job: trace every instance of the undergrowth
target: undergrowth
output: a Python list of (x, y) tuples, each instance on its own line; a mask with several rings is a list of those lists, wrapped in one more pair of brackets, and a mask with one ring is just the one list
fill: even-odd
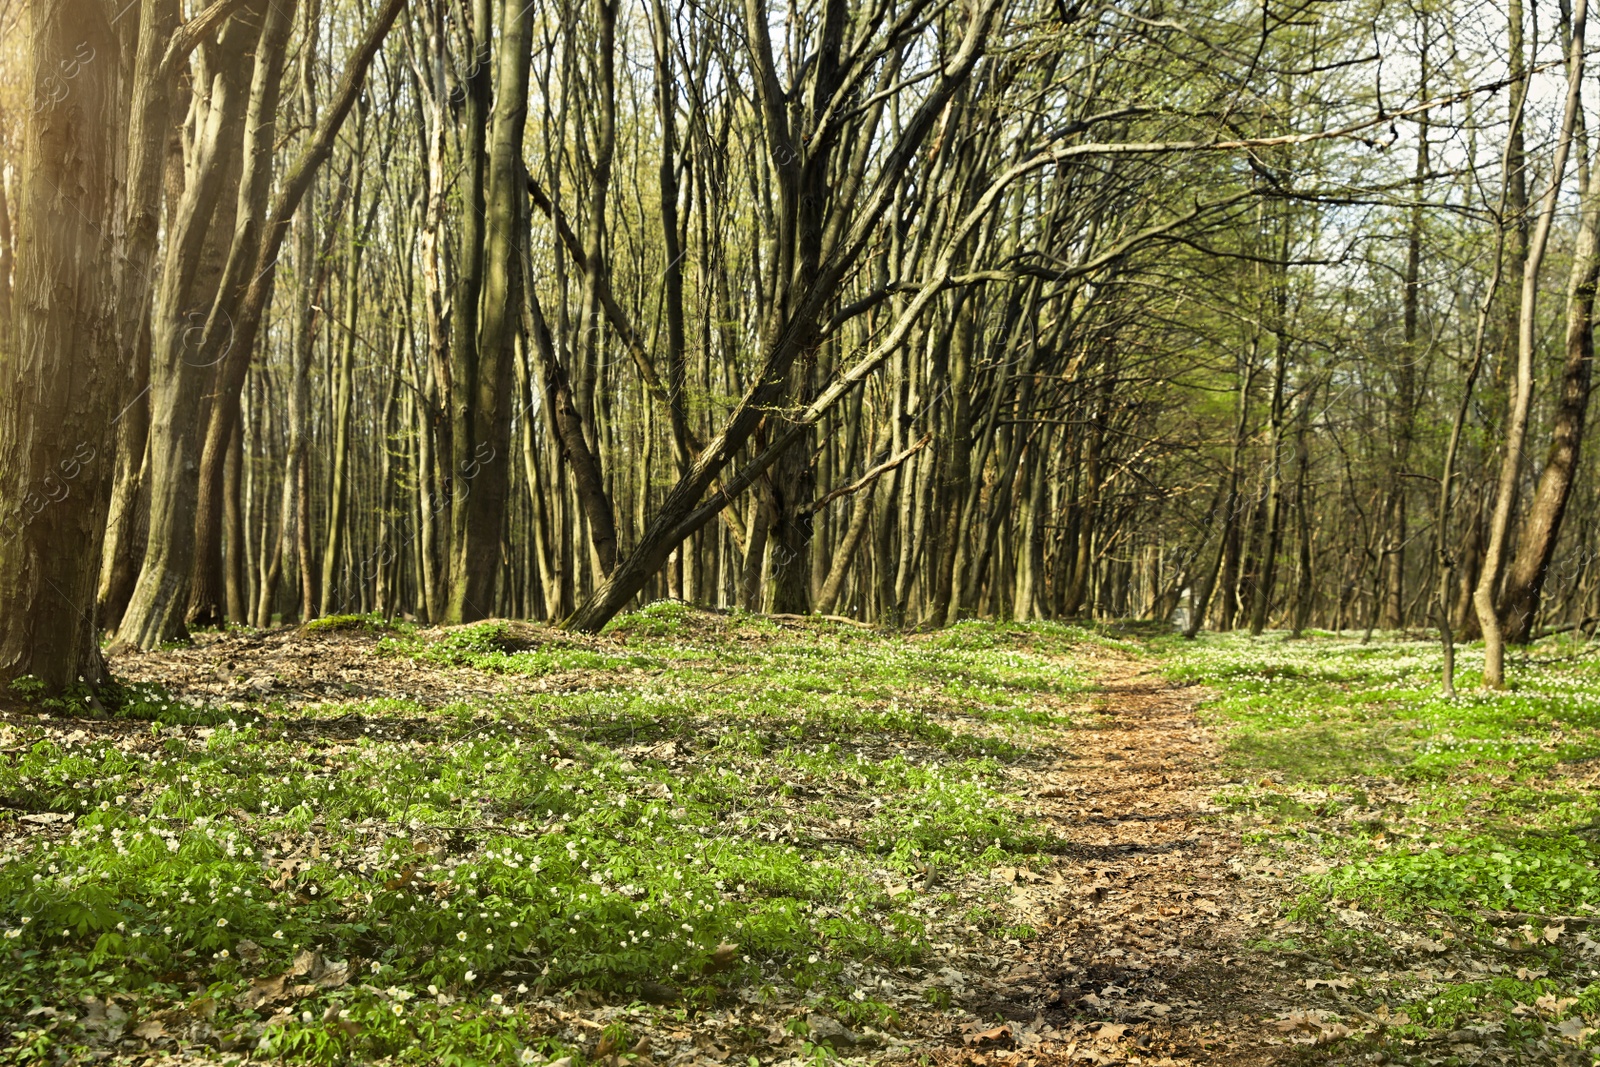
[(1439, 696), (1440, 652), (1432, 642), (1322, 635), (1296, 641), (1279, 634), (1253, 639), (1236, 634), (1160, 642), (1169, 678), (1210, 690), (1205, 708), (1226, 734), (1233, 782), (1215, 799), (1245, 823), (1246, 837), (1264, 851), (1303, 859), (1297, 902), (1281, 925), (1295, 940), (1384, 977), (1385, 1001), (1409, 1021), (1390, 1032), (1399, 1041), (1476, 1027), (1537, 1058), (1547, 1036), (1589, 1043), (1588, 1024), (1600, 1021), (1600, 986), (1593, 985), (1600, 948), (1587, 932), (1600, 917), (1600, 801), (1594, 789), (1600, 761), (1600, 658), (1592, 647), (1562, 642), (1544, 643), (1512, 663), (1510, 689), (1491, 693), (1478, 688), (1481, 648), (1461, 649), (1460, 696)]
[(10, 1062), (72, 1061), (136, 1026), (154, 1043), (202, 1028), (216, 1046), (303, 1062), (529, 1063), (586, 1050), (552, 1038), (537, 1013), (558, 992), (692, 1011), (740, 994), (797, 998), (884, 1025), (882, 1009), (861, 993), (871, 975), (927, 963), (941, 942), (980, 935), (962, 907), (941, 909), (904, 889), (911, 877), (954, 879), (999, 865), (1024, 866), (1063, 845), (1031, 821), (1006, 768), (1044, 755), (1070, 720), (1062, 708), (1086, 683), (1064, 657), (1091, 634), (1068, 627), (964, 625), (928, 638), (903, 638), (823, 622), (789, 626), (659, 604), (620, 619), (598, 640), (498, 622), (431, 633), (362, 617), (331, 621), (324, 631), (387, 631), (375, 653), (456, 669), (568, 682), (467, 704), (391, 699), (224, 712), (144, 686), (107, 718), (16, 717), (0, 729), (0, 799), (11, 819), (0, 865), (0, 919), (9, 966), (0, 973), (0, 1012), (11, 1021)]

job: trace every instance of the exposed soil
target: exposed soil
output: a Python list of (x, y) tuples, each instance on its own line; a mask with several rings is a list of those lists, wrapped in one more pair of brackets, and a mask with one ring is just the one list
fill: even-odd
[(969, 1004), (976, 1013), (1010, 1020), (1011, 1035), (996, 1035), (993, 1051), (969, 1049), (946, 1055), (947, 1062), (1045, 1064), (1069, 1063), (1234, 1064), (1341, 1061), (1314, 1045), (1341, 1034), (1309, 1008), (1304, 976), (1247, 946), (1276, 917), (1281, 897), (1271, 878), (1244, 878), (1240, 837), (1208, 801), (1222, 781), (1219, 744), (1195, 716), (1196, 690), (1172, 687), (1146, 663), (1102, 652), (1092, 662), (1101, 683), (1097, 726), (1075, 732), (1074, 757), (1034, 776), (1042, 817), (1077, 846), (1044, 876), (1022, 872), (1013, 890), (1014, 902), (1042, 936), (1016, 948), (1014, 967), (990, 1003)]

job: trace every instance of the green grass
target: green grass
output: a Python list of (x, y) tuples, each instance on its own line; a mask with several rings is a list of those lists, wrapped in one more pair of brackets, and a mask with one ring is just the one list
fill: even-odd
[(1576, 944), (1578, 933), (1542, 916), (1600, 916), (1600, 798), (1594, 790), (1600, 747), (1600, 658), (1588, 646), (1554, 643), (1512, 658), (1510, 690), (1492, 693), (1479, 689), (1480, 648), (1462, 649), (1457, 698), (1439, 696), (1440, 653), (1433, 643), (1324, 636), (1299, 641), (1227, 635), (1160, 643), (1169, 678), (1210, 689), (1204, 712), (1224, 731), (1231, 783), (1215, 799), (1247, 824), (1247, 838), (1260, 848), (1296, 855), (1323, 872), (1303, 877), (1291, 915), (1315, 945), (1373, 963), (1404, 959), (1414, 934), (1467, 959), (1524, 960), (1550, 974), (1532, 987), (1512, 989), (1508, 979), (1444, 982), (1406, 994), (1405, 1009), (1416, 1027), (1448, 1030), (1489, 1019), (1504, 1027), (1509, 1040), (1534, 1039), (1540, 1010), (1510, 1011), (1543, 995), (1578, 998), (1566, 1013), (1600, 1013), (1600, 987), (1590, 986), (1593, 958)]
[(408, 628), (406, 624), (396, 622), (377, 612), (365, 614), (350, 614), (326, 616), (308, 621), (302, 628), (305, 633), (312, 634), (351, 631), (361, 631), (373, 633), (402, 631)]
[[(598, 640), (505, 623), (386, 636), (373, 653), (471, 673), (566, 679), (556, 688), (436, 705), (392, 699), (225, 713), (145, 687), (131, 690), (114, 718), (63, 722), (24, 716), (0, 730), (0, 801), (11, 816), (70, 817), (70, 821), (11, 823), (0, 861), (0, 920), (10, 964), (0, 976), (0, 1009), (17, 1037), (0, 1062), (71, 1061), (97, 1044), (93, 1022), (50, 1013), (117, 991), (129, 1022), (167, 1019), (169, 1032), (203, 1018), (220, 1045), (300, 1062), (501, 1063), (574, 1053), (537, 1020), (542, 997), (580, 989), (615, 1002), (666, 1002), (661, 1011), (710, 1007), (743, 990), (805, 1000), (868, 1021), (887, 1009), (852, 996), (864, 975), (927, 962), (935, 940), (972, 937), (968, 915), (904, 892), (905, 883), (1039, 861), (1064, 843), (1039, 829), (1012, 788), (1009, 766), (1055, 753), (1086, 680), (1065, 658), (1092, 634), (1067, 627), (961, 627), (929, 639), (888, 636), (837, 625), (709, 616), (666, 604), (623, 617)], [(288, 972), (307, 950), (349, 965), (348, 980), (280, 1000), (252, 1003), (251, 985)], [(1022, 936), (993, 919), (992, 937)], [(363, 618), (330, 629), (373, 629)]]

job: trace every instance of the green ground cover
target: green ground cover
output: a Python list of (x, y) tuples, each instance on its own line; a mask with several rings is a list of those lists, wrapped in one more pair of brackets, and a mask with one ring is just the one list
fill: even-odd
[[(323, 631), (383, 629), (372, 655), (512, 680), (495, 697), (439, 703), (395, 699), (222, 710), (137, 688), (111, 718), (15, 715), (0, 729), (3, 850), (0, 856), (0, 1011), (13, 1038), (3, 1062), (64, 1062), (115, 1050), (203, 1039), (214, 1047), (305, 1062), (538, 1063), (635, 1047), (622, 1022), (593, 1046), (553, 1039), (538, 1012), (573, 990), (663, 1018), (740, 996), (757, 1019), (762, 1005), (823, 1009), (851, 1026), (892, 1028), (898, 1008), (872, 991), (913, 973), (948, 938), (1018, 937), (987, 899), (958, 890), (966, 873), (1038, 861), (1063, 844), (1032, 823), (1008, 770), (1053, 750), (1087, 681), (1067, 656), (1088, 634), (1069, 627), (968, 624), (928, 637), (889, 637), (848, 626), (710, 617), (664, 603), (623, 618), (598, 640), (498, 622), (441, 633), (346, 620)], [(912, 878), (947, 891), (910, 893)], [(926, 988), (931, 1007), (949, 994)]]
[[(1225, 731), (1231, 783), (1216, 799), (1246, 823), (1248, 842), (1304, 872), (1291, 888), (1299, 899), (1263, 946), (1351, 967), (1349, 1005), (1400, 1023), (1389, 1029), (1401, 1057), (1420, 1040), (1449, 1030), (1470, 1041), (1503, 1040), (1543, 1063), (1551, 1036), (1591, 1044), (1585, 1020), (1600, 1016), (1600, 930), (1600, 797), (1600, 646), (1552, 640), (1513, 659), (1510, 690), (1490, 694), (1478, 688), (1479, 649), (1462, 649), (1458, 697), (1439, 697), (1440, 652), (1434, 643), (1327, 635), (1292, 641), (1280, 634), (1255, 639), (1229, 635), (1157, 642), (1169, 678), (1210, 689), (1204, 712)], [(1434, 1056), (1426, 1062), (1472, 1062), (1484, 1053), (1463, 1047), (1459, 1056)]]

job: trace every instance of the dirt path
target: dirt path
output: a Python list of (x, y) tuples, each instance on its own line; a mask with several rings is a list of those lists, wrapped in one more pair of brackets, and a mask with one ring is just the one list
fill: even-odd
[[(1194, 714), (1199, 691), (1171, 687), (1148, 662), (1103, 654), (1089, 663), (1101, 682), (1097, 725), (1074, 731), (1072, 757), (1035, 776), (1040, 816), (1075, 845), (1051, 872), (1017, 872), (1013, 900), (1042, 936), (1017, 950), (1011, 994), (989, 1007), (1013, 1020), (1010, 1033), (979, 1042), (953, 1059), (965, 1063), (1255, 1064), (1328, 1062), (1330, 1050), (1311, 1047), (1340, 1033), (1306, 1011), (1306, 983), (1299, 970), (1247, 947), (1270, 931), (1284, 893), (1277, 872), (1250, 870), (1238, 835), (1208, 800), (1223, 781), (1220, 745)], [(1026, 1001), (1038, 1007), (1031, 1023), (1015, 1011)]]

